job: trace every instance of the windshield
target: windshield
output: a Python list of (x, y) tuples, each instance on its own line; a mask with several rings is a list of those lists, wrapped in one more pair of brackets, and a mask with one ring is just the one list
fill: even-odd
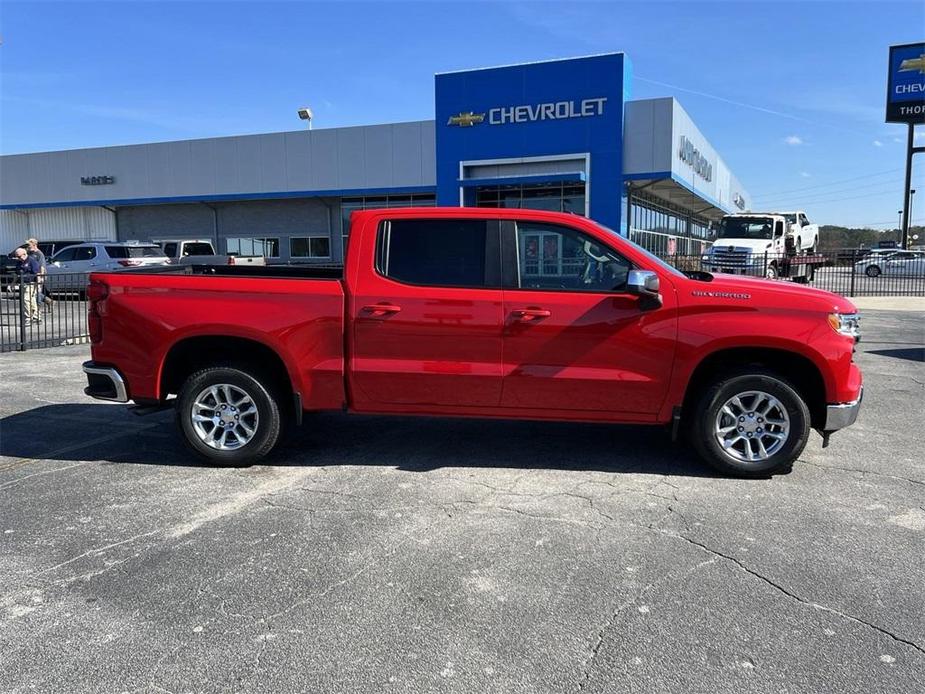
[(621, 240), (631, 246), (660, 268), (669, 273), (675, 276), (682, 277), (686, 277), (683, 273), (650, 252), (644, 248), (625, 237), (621, 236), (616, 232), (605, 225), (595, 222), (598, 227), (616, 236), (620, 236)]
[(719, 239), (729, 238), (738, 239), (769, 240), (773, 238), (773, 222), (771, 218), (749, 218), (738, 217), (722, 219), (718, 235)]
[(164, 258), (166, 257), (162, 250), (156, 246), (134, 246), (130, 247), (124, 246), (107, 246), (106, 251), (111, 258)]

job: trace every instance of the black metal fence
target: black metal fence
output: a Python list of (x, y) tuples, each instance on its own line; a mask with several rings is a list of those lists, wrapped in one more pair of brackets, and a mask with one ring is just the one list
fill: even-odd
[(662, 255), (665, 261), (683, 271), (701, 271), (747, 275), (803, 283), (848, 297), (867, 296), (925, 296), (925, 253), (894, 251), (881, 254), (858, 250), (849, 250), (817, 254), (810, 256), (793, 256), (751, 252), (735, 248), (729, 249), (715, 246), (701, 255)]
[[(800, 257), (796, 257), (714, 248), (701, 255), (662, 255), (667, 262), (683, 271), (722, 272), (800, 282), (849, 297), (864, 296), (925, 296), (925, 254), (898, 252), (879, 254), (860, 251), (843, 251)], [(38, 281), (25, 281), (18, 273), (0, 274), (0, 352), (14, 351), (88, 342), (86, 290), (87, 273), (57, 273), (46, 275)]]
[(20, 273), (4, 273), (0, 278), (0, 352), (16, 351), (88, 342), (86, 291), (87, 273), (57, 273), (45, 276), (36, 281), (28, 275), (24, 278)]

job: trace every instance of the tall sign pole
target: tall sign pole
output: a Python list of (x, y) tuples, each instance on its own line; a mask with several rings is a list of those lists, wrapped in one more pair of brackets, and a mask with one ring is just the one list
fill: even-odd
[(902, 248), (907, 249), (910, 224), (912, 161), (914, 154), (925, 152), (925, 147), (914, 147), (915, 125), (925, 123), (925, 43), (891, 45), (889, 53), (886, 110), (886, 123), (906, 123), (908, 129), (902, 223)]

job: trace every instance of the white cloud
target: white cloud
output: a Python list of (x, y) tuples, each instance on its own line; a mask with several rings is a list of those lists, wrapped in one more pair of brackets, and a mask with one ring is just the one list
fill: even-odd
[(811, 178), (812, 176), (809, 172), (803, 171), (799, 173), (802, 178)]
[(873, 143), (874, 146), (878, 147), (882, 147), (883, 145), (883, 143), (879, 140), (874, 140)]
[(802, 138), (796, 135), (790, 135), (783, 139), (785, 143), (792, 146), (796, 146), (800, 145), (804, 142)]
[(898, 143), (903, 143), (903, 141), (902, 139), (897, 137), (893, 137), (893, 142)]

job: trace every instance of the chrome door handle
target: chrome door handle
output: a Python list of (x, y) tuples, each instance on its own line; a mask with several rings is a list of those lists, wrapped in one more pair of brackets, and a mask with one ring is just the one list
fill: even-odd
[(395, 314), (401, 311), (401, 307), (393, 304), (385, 303), (381, 303), (377, 304), (363, 306), (363, 311), (368, 313), (373, 317), (382, 317)]
[(512, 316), (517, 320), (524, 322), (529, 322), (538, 320), (543, 318), (547, 318), (551, 316), (551, 311), (544, 309), (517, 309), (512, 311)]

